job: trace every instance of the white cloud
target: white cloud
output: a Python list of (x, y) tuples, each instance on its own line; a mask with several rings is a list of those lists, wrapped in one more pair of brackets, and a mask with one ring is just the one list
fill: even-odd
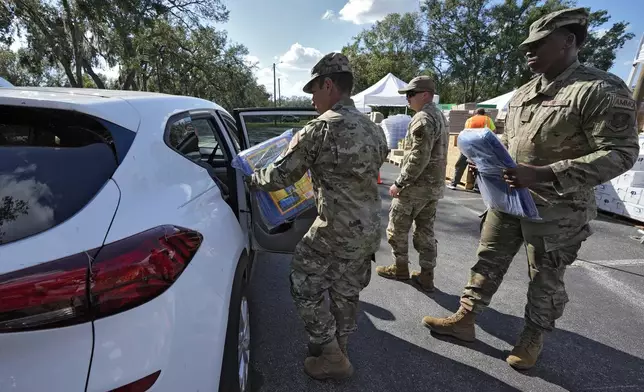
[(260, 66), (260, 61), (258, 57), (253, 55), (248, 55), (244, 56), (244, 61), (247, 66), (251, 67), (256, 66)]
[[(287, 71), (276, 67), (275, 74), (275, 82), (276, 90), (279, 82), (279, 90), (276, 92), (283, 97), (300, 96), (307, 96), (301, 89), (308, 80), (308, 73), (303, 71), (293, 70), (289, 70)], [(274, 86), (273, 71), (272, 65), (268, 67), (261, 68), (255, 72), (259, 84), (265, 86), (268, 93), (272, 95)]]
[(308, 71), (323, 57), (323, 53), (316, 49), (315, 48), (305, 47), (296, 42), (290, 48), (287, 52), (279, 57), (279, 67), (283, 68)]
[(332, 10), (326, 10), (321, 19), (324, 20), (334, 20), (336, 19), (336, 15), (334, 11)]
[(346, 21), (359, 25), (364, 24), (369, 24), (381, 20), (387, 15), (391, 13), (400, 13), (418, 11), (419, 7), (419, 0), (349, 0), (339, 12), (340, 19)]
[(608, 31), (609, 30), (605, 28), (602, 28), (594, 30), (593, 29), (592, 34), (593, 34), (598, 38), (600, 38), (604, 36)]
[(257, 63), (258, 69), (255, 70), (255, 74), (260, 85), (264, 85), (268, 93), (272, 94), (274, 83), (272, 62), (275, 62), (275, 85), (277, 86), (279, 78), (279, 92), (282, 97), (301, 96), (311, 96), (302, 91), (303, 86), (309, 80), (311, 68), (323, 57), (323, 53), (317, 49), (303, 46), (299, 43), (295, 43), (284, 53), (270, 59), (271, 63), (267, 64), (261, 62), (258, 57), (249, 54), (245, 58), (246, 62)]

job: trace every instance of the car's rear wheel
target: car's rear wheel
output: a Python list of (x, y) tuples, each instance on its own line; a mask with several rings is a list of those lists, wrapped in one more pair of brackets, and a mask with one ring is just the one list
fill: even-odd
[(240, 307), (240, 313), (238, 331), (238, 382), (240, 387), (240, 391), (244, 392), (249, 391), (248, 384), (249, 386), (250, 350), (250, 312), (247, 297), (242, 295)]
[(247, 273), (248, 264), (246, 256), (240, 262), (236, 273), (231, 296), (225, 346), (224, 351), (222, 371), (219, 392), (250, 392), (251, 384), (249, 375), (251, 355), (250, 348), (251, 337), (250, 332), (250, 309), (248, 300)]

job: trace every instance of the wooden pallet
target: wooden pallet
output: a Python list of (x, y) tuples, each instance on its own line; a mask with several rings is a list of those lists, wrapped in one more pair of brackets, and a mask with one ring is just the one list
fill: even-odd
[(400, 167), (402, 163), (402, 157), (390, 157), (388, 161), (392, 164), (396, 166)]
[(598, 214), (604, 215), (602, 216), (608, 217), (626, 224), (630, 224), (635, 227), (644, 229), (644, 222), (638, 220), (633, 218), (616, 213), (610, 211), (604, 210), (597, 208)]
[(402, 163), (402, 160), (404, 156), (404, 150), (398, 149), (393, 149), (389, 151), (388, 159), (387, 157), (388, 162), (396, 166), (400, 167)]

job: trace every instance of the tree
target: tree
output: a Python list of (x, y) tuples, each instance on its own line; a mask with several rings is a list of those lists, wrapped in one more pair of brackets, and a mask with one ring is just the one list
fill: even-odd
[[(472, 102), (494, 97), (509, 91), (527, 82), (533, 75), (527, 66), (524, 55), (517, 47), (526, 38), (531, 24), (548, 13), (561, 9), (576, 6), (576, 0), (505, 0), (501, 2), (486, 0), (424, 0), (421, 4), (421, 14), (392, 14), (357, 35), (342, 50), (349, 58), (354, 69), (356, 82), (354, 92), (362, 91), (390, 72), (407, 81), (420, 73), (430, 75), (435, 79), (442, 102)], [(580, 54), (580, 61), (607, 71), (614, 63), (616, 52), (634, 35), (626, 32), (629, 23), (619, 22), (606, 26), (610, 18), (606, 10), (589, 11), (590, 35)]]
[(308, 108), (313, 108), (312, 101), (311, 103), (311, 98), (303, 96), (293, 96), (291, 97), (282, 97), (279, 103), (279, 107), (287, 107)]
[(636, 36), (632, 33), (626, 33), (628, 23), (622, 22), (618, 22), (614, 24), (607, 30), (601, 28), (611, 19), (606, 10), (600, 10), (595, 12), (590, 13), (589, 28), (593, 29), (580, 53), (580, 61), (606, 71), (610, 69), (614, 64), (617, 50), (622, 48), (626, 42)]
[[(518, 48), (520, 43), (527, 37), (530, 25), (545, 14), (561, 9), (576, 6), (576, 0), (507, 0), (494, 6), (490, 0), (425, 0), (421, 8), (426, 18), (427, 28), (427, 45), (434, 45), (439, 49), (434, 59), (435, 69), (444, 69), (447, 81), (444, 86), (457, 102), (477, 101), (493, 97), (511, 90), (523, 84), (533, 76), (528, 68), (523, 54)], [(591, 31), (588, 40), (580, 54), (580, 60), (590, 65), (606, 70), (612, 66), (615, 58), (615, 52), (634, 36), (629, 33), (625, 33), (628, 23), (622, 22), (615, 23), (602, 34), (598, 33), (610, 18), (605, 10), (590, 12), (589, 23)]]
[[(17, 85), (53, 85), (140, 90), (195, 96), (214, 101), (229, 109), (238, 106), (262, 106), (268, 104), (268, 96), (264, 87), (258, 85), (252, 69), (242, 59), (249, 53), (245, 46), (230, 42), (226, 32), (213, 26), (217, 23), (227, 21), (229, 16), (222, 0), (117, 0), (108, 2), (101, 0), (11, 0), (9, 6), (0, 6), (0, 39), (2, 38), (4, 21), (9, 20), (10, 28), (20, 32), (27, 45), (16, 53), (4, 51), (0, 53)], [(119, 68), (119, 75), (114, 81), (94, 70), (103, 65)]]
[(377, 22), (369, 29), (363, 31), (353, 38), (353, 42), (345, 46), (341, 51), (350, 59), (354, 74), (354, 93), (362, 91), (375, 83), (390, 72), (402, 79), (407, 81), (418, 75), (420, 69), (425, 67), (428, 56), (426, 55), (427, 47), (423, 41), (423, 31), (420, 16), (416, 13), (410, 13), (402, 14), (394, 13), (388, 15), (381, 21)]
[(0, 4), (0, 44), (11, 45), (12, 41), (12, 28), (14, 20), (14, 16), (13, 11), (12, 4), (7, 1)]

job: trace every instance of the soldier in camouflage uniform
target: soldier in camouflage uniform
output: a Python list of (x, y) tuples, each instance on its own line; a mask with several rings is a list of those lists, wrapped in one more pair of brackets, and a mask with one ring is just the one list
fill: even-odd
[(408, 238), (411, 227), (414, 223), (413, 244), (419, 255), (420, 272), (413, 271), (411, 277), (424, 291), (434, 291), (433, 281), (437, 255), (437, 242), (434, 236), (434, 224), (438, 200), (442, 198), (444, 194), (449, 134), (445, 117), (432, 100), (436, 85), (428, 76), (420, 76), (415, 78), (403, 89), (399, 93), (406, 94), (410, 107), (417, 112), (411, 120), (403, 143), (405, 152), (401, 167), (401, 173), (390, 189), (392, 199), (387, 230), (388, 241), (392, 248), (395, 264), (377, 267), (377, 273), (382, 277), (399, 280), (406, 280), (410, 279), (408, 252)]
[(529, 369), (535, 365), (542, 349), (544, 331), (551, 331), (569, 299), (564, 286), (564, 271), (575, 260), (582, 244), (591, 234), (589, 223), (597, 214), (593, 187), (622, 174), (633, 166), (638, 154), (635, 104), (625, 83), (615, 75), (578, 63), (578, 52), (587, 36), (588, 12), (581, 7), (548, 14), (531, 25), (529, 36), (521, 45), (527, 56), (528, 65), (537, 76), (517, 90), (510, 102), (502, 141), (519, 167), (504, 170), (504, 178), (511, 187), (528, 187), (534, 196), (542, 221), (525, 220), (494, 210), (487, 211), (483, 221), (477, 263), (471, 270), (471, 275), (461, 298), (459, 311), (446, 318), (425, 317), (422, 322), (433, 331), (468, 341), (475, 340), (474, 319), (490, 302), (517, 252), (525, 244), (530, 279), (525, 310), (525, 327), (507, 361), (515, 369)]
[[(357, 329), (356, 318), (360, 292), (369, 284), (371, 276), (371, 263), (380, 244), (381, 222), (381, 200), (377, 184), (378, 171), (389, 153), (383, 130), (355, 108), (350, 96), (353, 84), (353, 75), (347, 58), (339, 53), (329, 53), (313, 67), (310, 80), (304, 87), (304, 92), (312, 94), (313, 104), (321, 115), (295, 134), (286, 153), (268, 167), (253, 173), (250, 184), (271, 192), (294, 184), (310, 169), (317, 205), (318, 217), (296, 248), (290, 272), (291, 293), (300, 316), (310, 337), (309, 346), (310, 356), (304, 362), (305, 372), (315, 379), (333, 378), (338, 379), (351, 376), (353, 368), (347, 357), (347, 336)], [(323, 293), (328, 291), (330, 298), (330, 313), (324, 305)]]

